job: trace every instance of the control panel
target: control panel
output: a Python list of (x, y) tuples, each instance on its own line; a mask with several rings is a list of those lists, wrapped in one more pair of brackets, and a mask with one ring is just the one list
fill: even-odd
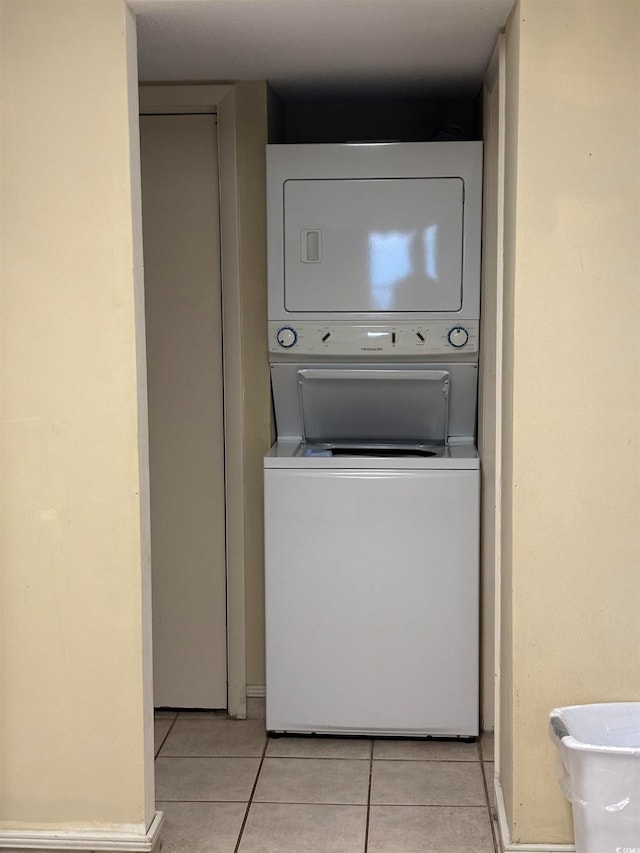
[(302, 356), (310, 355), (341, 356), (416, 356), (448, 355), (458, 352), (475, 356), (478, 351), (479, 321), (470, 320), (458, 325), (450, 320), (431, 320), (423, 322), (400, 322), (396, 324), (357, 324), (334, 322), (301, 321), (294, 324), (269, 322), (269, 352), (274, 353), (289, 353)]

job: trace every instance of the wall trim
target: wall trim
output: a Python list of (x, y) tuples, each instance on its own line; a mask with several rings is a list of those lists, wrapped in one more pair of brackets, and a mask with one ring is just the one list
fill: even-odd
[(247, 684), (246, 691), (247, 698), (266, 698), (266, 689), (265, 685), (251, 685)]
[(159, 846), (159, 837), (164, 818), (162, 811), (157, 811), (147, 832), (143, 834), (138, 834), (130, 829), (124, 830), (114, 829), (110, 831), (96, 830), (0, 830), (0, 849), (5, 851), (28, 850), (37, 852), (50, 850), (65, 851), (105, 851), (105, 853), (153, 853)]
[(150, 825), (156, 812), (154, 760), (155, 748), (154, 722), (152, 609), (151, 542), (148, 401), (143, 244), (138, 67), (136, 19), (129, 7), (126, 11), (127, 80), (128, 102), (131, 209), (131, 224), (135, 320), (138, 438), (138, 460), (140, 503), (140, 533), (142, 644), (143, 753), (144, 771), (144, 825)]
[(502, 32), (498, 38), (497, 45), (498, 125), (498, 145), (497, 232), (498, 236), (497, 257), (496, 330), (496, 421), (495, 444), (495, 493), (496, 509), (494, 545), (496, 556), (494, 583), (494, 669), (495, 673), (494, 690), (494, 722), (496, 731), (494, 754), (498, 776), (500, 775), (501, 749), (501, 740), (500, 736), (502, 721), (501, 704), (502, 612), (502, 498), (503, 398), (502, 394), (504, 381), (503, 359), (504, 353), (504, 255), (505, 199), (506, 117), (506, 36)]
[(502, 853), (576, 853), (576, 847), (572, 844), (519, 843), (512, 841), (505, 808), (503, 792), (499, 778), (495, 777), (494, 783), (497, 811), (497, 820), (499, 832), (499, 842)]
[(209, 84), (186, 84), (146, 83), (140, 82), (139, 89), (140, 114), (181, 114), (186, 112), (193, 113), (217, 113), (217, 106), (232, 88), (232, 84), (223, 83)]
[(497, 91), (498, 105), (496, 151), (496, 219), (495, 344), (495, 388), (494, 413), (495, 419), (493, 452), (494, 458), (494, 528), (493, 548), (494, 554), (494, 644), (493, 655), (494, 677), (494, 725), (495, 733), (494, 758), (496, 765), (496, 773), (500, 774), (501, 690), (502, 573), (502, 389), (503, 385), (504, 289), (504, 197), (505, 175), (505, 122), (506, 39), (503, 31), (498, 36), (493, 53), (485, 74), (484, 91), (489, 98)]

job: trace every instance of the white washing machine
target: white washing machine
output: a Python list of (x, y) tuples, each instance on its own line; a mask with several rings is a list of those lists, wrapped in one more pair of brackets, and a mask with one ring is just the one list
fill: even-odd
[[(272, 367), (277, 402), (293, 409), (300, 435), (278, 440), (265, 459), (267, 729), (278, 732), (475, 737), (478, 733), (478, 589), (479, 459), (467, 427), (473, 426), (475, 365), (302, 366), (286, 364)], [(285, 386), (298, 395), (298, 407), (289, 407)]]
[(479, 733), (479, 461), (474, 442), (477, 391), (482, 143), (428, 143), (372, 146), (268, 146), (269, 349), (278, 441), (264, 459), (267, 728), (273, 732), (415, 736), (474, 737)]

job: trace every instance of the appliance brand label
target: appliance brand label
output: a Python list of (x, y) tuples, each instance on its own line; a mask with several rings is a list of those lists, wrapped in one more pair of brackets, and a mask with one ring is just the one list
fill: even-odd
[(361, 347), (361, 351), (375, 352), (379, 351), (383, 351), (383, 347)]

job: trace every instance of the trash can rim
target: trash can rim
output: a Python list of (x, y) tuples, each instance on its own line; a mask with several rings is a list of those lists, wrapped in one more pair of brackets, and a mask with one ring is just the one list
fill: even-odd
[(630, 706), (636, 706), (640, 713), (640, 702), (614, 702), (612, 703), (597, 703), (559, 707), (552, 710), (549, 715), (549, 722), (551, 734), (553, 739), (567, 748), (571, 749), (612, 755), (631, 756), (640, 758), (640, 746), (621, 746), (613, 744), (599, 744), (580, 740), (573, 735), (569, 729), (565, 716), (563, 712), (586, 708), (596, 708)]
[(590, 744), (578, 740), (571, 735), (567, 735), (561, 738), (562, 744), (569, 749), (580, 750), (590, 752), (597, 752), (609, 755), (619, 754), (620, 755), (640, 757), (640, 747), (627, 747), (611, 745)]

